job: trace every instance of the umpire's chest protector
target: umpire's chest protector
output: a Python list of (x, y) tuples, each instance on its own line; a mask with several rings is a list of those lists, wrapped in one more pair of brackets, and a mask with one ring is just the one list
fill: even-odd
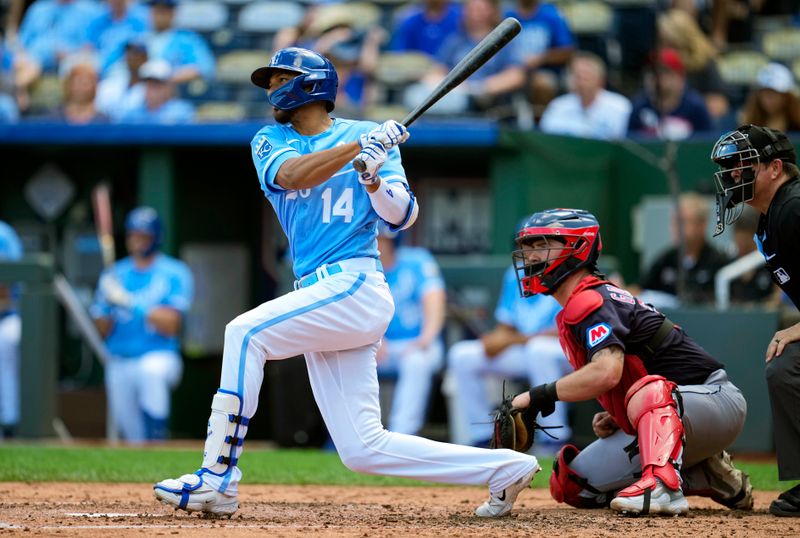
[[(557, 316), (557, 321), (561, 346), (567, 353), (567, 357), (574, 370), (578, 370), (588, 363), (585, 347), (574, 337), (573, 327), (602, 306), (604, 302), (603, 296), (593, 288), (610, 282), (590, 276), (582, 280), (573, 292), (564, 308)], [(637, 355), (626, 354), (621, 381), (614, 387), (596, 398), (602, 406), (625, 432), (631, 435), (636, 435), (636, 429), (629, 423), (625, 406), (625, 397), (628, 389), (640, 378), (648, 374), (641, 359)]]

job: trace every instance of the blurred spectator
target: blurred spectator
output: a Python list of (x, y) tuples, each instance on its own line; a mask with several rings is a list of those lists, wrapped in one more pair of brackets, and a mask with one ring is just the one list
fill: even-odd
[[(781, 290), (773, 283), (771, 271), (764, 265), (759, 268), (748, 272), (731, 282), (730, 294), (731, 302), (745, 305), (756, 304), (777, 308), (781, 301)], [(735, 221), (733, 228), (733, 236), (736, 252), (736, 258), (741, 258), (757, 249), (754, 239), (758, 224), (759, 212), (749, 206), (745, 206), (741, 217)]]
[[(507, 101), (513, 93), (523, 89), (525, 82), (525, 71), (521, 64), (516, 61), (511, 47), (504, 47), (486, 63), (457, 88), (440, 101), (435, 110), (440, 113), (449, 112), (485, 112)], [(473, 49), (475, 45), (493, 30), (500, 21), (499, 0), (467, 0), (464, 7), (462, 24), (460, 30), (445, 42), (437, 58), (438, 63), (424, 79), (422, 83), (408, 88), (406, 92), (406, 106), (413, 108), (430, 93), (431, 88), (438, 84), (450, 70)]]
[(45, 71), (56, 71), (61, 60), (87, 46), (88, 42), (88, 22), (94, 19), (99, 12), (99, 5), (89, 0), (35, 0), (25, 14), (20, 28), (19, 37), (22, 46)]
[(100, 71), (102, 75), (123, 56), (126, 44), (131, 39), (141, 35), (148, 31), (150, 14), (148, 8), (134, 0), (107, 0), (102, 5), (100, 13), (92, 20), (88, 22), (88, 39), (97, 52), (100, 58)]
[(772, 62), (761, 68), (757, 74), (757, 85), (748, 95), (742, 114), (742, 123), (752, 124), (777, 129), (783, 132), (800, 130), (800, 101), (795, 93), (795, 82), (791, 70), (780, 63)]
[(711, 127), (711, 119), (702, 96), (687, 84), (685, 65), (676, 49), (663, 48), (659, 51), (653, 72), (646, 76), (644, 91), (633, 99), (633, 107), (629, 124), (629, 133), (660, 137), (672, 140), (683, 140), (695, 133), (708, 131)]
[(441, 332), (445, 321), (446, 299), (444, 283), (438, 266), (432, 255), (424, 248), (400, 246), (398, 232), (393, 232), (381, 223), (378, 241), (380, 257), (395, 305), (395, 313), (383, 338), (377, 356), (379, 376), (396, 374), (397, 378), (388, 426), (389, 431), (413, 435), (417, 434), (424, 424), (433, 378), (442, 366), (444, 354)]
[(449, 37), (457, 32), (462, 18), (461, 5), (447, 0), (422, 0), (420, 4), (407, 6), (398, 16), (396, 23), (392, 31), (392, 38), (388, 49), (395, 51), (419, 51), (434, 57), (438, 55), (443, 45)]
[[(485, 376), (499, 376), (508, 379), (524, 377), (533, 385), (554, 381), (569, 371), (570, 367), (559, 344), (555, 322), (555, 318), (561, 307), (553, 297), (541, 294), (522, 299), (513, 266), (504, 273), (501, 293), (495, 313), (497, 324), (494, 329), (482, 335), (479, 340), (467, 340), (455, 343), (448, 352), (448, 367), (454, 379), (457, 405), (460, 413), (464, 413), (469, 430), (469, 444), (476, 446), (486, 446), (492, 435), (493, 424), (489, 420), (492, 402), (487, 394), (485, 383)], [(558, 402), (554, 414), (539, 420), (540, 424), (550, 426), (565, 426), (556, 433), (560, 445), (571, 437), (566, 403)], [(538, 448), (542, 449), (549, 441), (537, 432)]]
[(688, 85), (703, 95), (707, 108), (712, 120), (717, 121), (723, 118), (730, 112), (730, 101), (717, 65), (717, 49), (703, 32), (696, 20), (685, 11), (678, 9), (672, 9), (658, 16), (659, 39), (661, 46), (676, 49), (686, 69)]
[[(706, 199), (695, 193), (685, 193), (680, 196), (679, 209), (679, 217), (682, 223), (684, 236), (684, 258), (682, 262), (685, 278), (684, 288), (686, 304), (708, 304), (714, 302), (714, 278), (718, 270), (730, 262), (731, 258), (715, 249), (707, 240), (708, 219), (710, 210)], [(678, 239), (676, 218), (673, 214), (672, 224), (673, 240), (674, 245), (657, 257), (639, 284), (642, 289), (641, 298), (657, 307), (674, 306), (677, 294), (678, 260)], [(647, 294), (648, 291), (660, 292), (669, 296), (661, 298), (654, 294)]]
[(106, 387), (111, 414), (123, 438), (131, 442), (167, 439), (170, 410), (170, 391), (179, 383), (182, 373), (179, 337), (184, 318), (190, 307), (193, 295), (193, 278), (189, 269), (182, 261), (169, 257), (159, 251), (163, 231), (161, 222), (155, 210), (149, 207), (139, 207), (130, 212), (126, 219), (126, 245), (129, 255), (102, 272), (90, 311), (112, 357), (105, 367)]
[(168, 124), (189, 123), (194, 120), (194, 109), (189, 103), (174, 97), (175, 86), (173, 73), (169, 63), (164, 60), (148, 60), (139, 70), (139, 78), (145, 85), (144, 101), (122, 112), (117, 121), (121, 123), (136, 123)]
[(151, 11), (152, 33), (146, 35), (147, 50), (149, 59), (162, 59), (168, 61), (173, 69), (172, 82), (176, 84), (182, 84), (198, 78), (207, 79), (213, 78), (215, 69), (215, 59), (208, 45), (201, 36), (190, 30), (173, 28), (177, 0), (150, 0)]
[(115, 121), (129, 110), (143, 106), (145, 95), (145, 85), (139, 76), (139, 69), (147, 62), (147, 51), (144, 42), (139, 38), (132, 38), (125, 44), (125, 70), (116, 70), (100, 82), (97, 93), (96, 104), (99, 111)]
[(546, 105), (557, 95), (559, 85), (558, 76), (569, 61), (576, 45), (573, 35), (565, 18), (553, 4), (536, 0), (517, 0), (515, 7), (505, 14), (517, 18), (522, 24), (522, 31), (509, 46), (515, 51), (516, 59), (529, 71), (529, 99), (534, 106), (534, 115), (538, 120)]
[(579, 51), (574, 54), (570, 63), (568, 75), (570, 93), (557, 97), (547, 105), (540, 122), (540, 127), (543, 132), (570, 135), (578, 137), (604, 139), (622, 138), (626, 135), (631, 108), (631, 103), (625, 96), (605, 90), (606, 76), (606, 66), (600, 57), (592, 53)]
[(53, 119), (76, 125), (108, 122), (108, 117), (96, 109), (95, 100), (97, 94), (98, 74), (98, 63), (94, 56), (83, 53), (79, 53), (63, 59), (59, 71), (63, 85), (63, 102), (61, 108), (53, 115), (48, 116), (48, 119)]
[[(21, 320), (17, 312), (16, 297), (17, 291), (15, 287), (0, 283), (0, 439), (13, 436), (20, 417), (20, 406), (19, 397), (20, 393), (19, 362), (21, 327)], [(0, 261), (12, 261), (20, 259), (23, 252), (20, 240), (13, 228), (4, 222), (0, 220)]]
[(19, 117), (19, 112), (16, 99), (16, 78), (14, 70), (14, 58), (10, 51), (5, 46), (2, 36), (0, 36), (0, 124), (5, 123), (12, 123), (17, 121)]
[(5, 33), (5, 36), (9, 43), (14, 43), (17, 39), (18, 30), (21, 22), (23, 13), (25, 9), (26, 0), (5, 0), (5, 2), (0, 2), (0, 22), (4, 22), (3, 27), (0, 27), (0, 33)]
[(313, 9), (310, 19), (305, 20), (303, 27), (285, 31), (281, 38), (275, 40), (286, 46), (298, 46), (311, 49), (327, 57), (333, 64), (336, 69), (339, 80), (336, 104), (338, 115), (362, 117), (364, 111), (374, 100), (372, 83), (372, 76), (377, 66), (381, 46), (386, 37), (386, 33), (380, 26), (364, 30), (363, 25), (353, 20), (352, 8), (345, 4), (334, 4)]

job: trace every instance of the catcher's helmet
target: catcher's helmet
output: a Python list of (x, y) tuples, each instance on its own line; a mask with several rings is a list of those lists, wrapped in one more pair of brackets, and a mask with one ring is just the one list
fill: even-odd
[(299, 75), (271, 93), (268, 98), (271, 105), (282, 110), (291, 110), (311, 102), (320, 101), (326, 101), (328, 113), (334, 109), (338, 85), (338, 78), (335, 68), (328, 59), (316, 52), (307, 49), (296, 47), (288, 47), (280, 50), (273, 55), (268, 66), (256, 69), (251, 75), (251, 81), (257, 86), (268, 89), (270, 80), (273, 70), (278, 69), (298, 73)]
[(726, 224), (732, 224), (741, 216), (743, 205), (734, 211), (728, 212), (743, 203), (752, 200), (754, 196), (755, 172), (754, 167), (761, 162), (768, 163), (776, 159), (795, 164), (797, 156), (794, 148), (784, 133), (773, 129), (747, 124), (722, 135), (712, 149), (711, 158), (720, 168), (714, 175), (716, 188), (717, 222), (714, 236), (722, 233)]
[(150, 235), (153, 239), (150, 247), (142, 254), (147, 255), (154, 253), (160, 247), (162, 236), (162, 226), (161, 221), (156, 210), (151, 207), (146, 206), (142, 206), (134, 209), (128, 214), (125, 223), (125, 229), (127, 233), (136, 232), (144, 233)]
[[(548, 295), (552, 294), (568, 275), (583, 267), (594, 271), (602, 246), (598, 220), (588, 211), (576, 209), (552, 209), (535, 213), (524, 221), (517, 233), (516, 241), (518, 248), (512, 255), (521, 295), (525, 297), (541, 293)], [(539, 257), (540, 261), (531, 260), (534, 251), (544, 251), (544, 256)], [(536, 241), (544, 241), (544, 246), (532, 247)], [(550, 255), (550, 251), (555, 251), (555, 257)]]

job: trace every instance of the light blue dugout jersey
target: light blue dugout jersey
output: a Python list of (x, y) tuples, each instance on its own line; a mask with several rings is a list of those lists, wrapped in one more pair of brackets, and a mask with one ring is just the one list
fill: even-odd
[(384, 268), (386, 277), (395, 305), (395, 313), (385, 334), (387, 339), (410, 339), (418, 337), (421, 333), (423, 318), (422, 299), (427, 293), (444, 289), (445, 285), (439, 267), (432, 255), (425, 248), (407, 247), (401, 247), (396, 250), (396, 257), (394, 266), (390, 268)]
[(510, 266), (504, 274), (501, 293), (495, 313), (497, 322), (513, 326), (521, 333), (525, 335), (531, 335), (556, 328), (556, 316), (561, 309), (559, 303), (551, 296), (539, 294), (526, 298), (520, 296), (519, 287), (514, 268)]
[[(159, 350), (179, 350), (179, 340), (177, 336), (168, 337), (157, 332), (146, 320), (147, 313), (154, 307), (164, 306), (173, 308), (185, 315), (189, 309), (192, 301), (194, 284), (192, 275), (187, 265), (181, 261), (159, 253), (151, 265), (143, 270), (137, 269), (131, 256), (120, 260), (101, 274), (100, 281), (90, 312), (93, 318), (110, 317), (114, 323), (112, 330), (105, 341), (112, 355), (125, 358), (136, 358), (148, 352)], [(102, 283), (104, 278), (116, 278), (123, 288), (131, 294), (133, 299), (133, 308), (124, 308), (111, 304), (104, 295)]]
[[(275, 181), (279, 169), (285, 161), (307, 154), (333, 148), (340, 145), (358, 140), (360, 134), (368, 132), (378, 126), (374, 122), (350, 120), (335, 118), (330, 128), (315, 136), (302, 136), (289, 125), (267, 125), (257, 133), (251, 143), (252, 156), (262, 189), (275, 210), (279, 221), (288, 238), (295, 276), (299, 278), (311, 273), (319, 266), (357, 257), (378, 257), (376, 227), (379, 217), (372, 207), (366, 189), (359, 183), (357, 174), (349, 162), (328, 180), (314, 188), (296, 191), (283, 189)], [(408, 189), (399, 151), (395, 146), (380, 171), (381, 180), (391, 183), (401, 183)]]
[[(18, 260), (22, 257), (23, 251), (21, 242), (16, 232), (11, 226), (0, 220), (0, 261), (11, 261)], [(10, 308), (4, 311), (0, 309), (0, 315), (4, 315), (15, 311), (15, 300), (19, 293), (18, 286), (14, 286), (11, 291), (12, 299), (12, 303)], [(1, 282), (0, 287), (5, 286)]]

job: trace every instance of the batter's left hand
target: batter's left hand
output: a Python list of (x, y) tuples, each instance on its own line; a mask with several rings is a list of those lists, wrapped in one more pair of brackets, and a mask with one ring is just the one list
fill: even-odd
[(774, 358), (781, 355), (785, 347), (792, 342), (800, 341), (800, 323), (799, 323), (775, 333), (775, 334), (768, 346), (766, 353), (766, 362), (770, 362)]
[(378, 172), (385, 162), (387, 155), (387, 151), (381, 143), (373, 142), (364, 146), (357, 157), (364, 163), (366, 167), (364, 171), (359, 173), (359, 182), (367, 186), (375, 184), (378, 180)]

